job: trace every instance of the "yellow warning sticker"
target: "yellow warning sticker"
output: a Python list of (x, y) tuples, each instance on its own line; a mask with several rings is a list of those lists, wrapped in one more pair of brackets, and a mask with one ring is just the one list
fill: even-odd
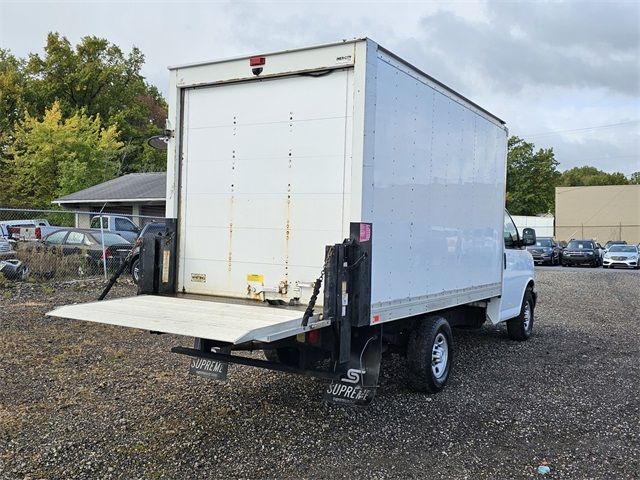
[(260, 274), (247, 274), (247, 281), (250, 282), (256, 282), (263, 283), (264, 281), (264, 276)]

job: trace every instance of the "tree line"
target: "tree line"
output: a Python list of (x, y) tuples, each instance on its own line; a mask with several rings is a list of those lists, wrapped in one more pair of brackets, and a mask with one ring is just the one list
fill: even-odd
[[(166, 170), (166, 155), (149, 147), (145, 140), (162, 132), (167, 114), (167, 104), (157, 88), (147, 82), (140, 72), (145, 59), (141, 51), (134, 47), (127, 53), (105, 39), (92, 36), (85, 37), (75, 46), (58, 33), (49, 33), (43, 55), (31, 54), (26, 58), (18, 58), (8, 50), (0, 48), (0, 167), (1, 177), (0, 206), (25, 207), (49, 207), (52, 200), (127, 173)], [(607, 173), (590, 166), (576, 167), (561, 173), (552, 148), (536, 150), (534, 144), (517, 137), (508, 139), (507, 206), (512, 214), (531, 215), (554, 212), (555, 186), (640, 184), (640, 171), (628, 179), (621, 173)]]
[(168, 106), (157, 88), (147, 83), (141, 72), (145, 56), (135, 47), (127, 53), (105, 39), (92, 36), (85, 37), (75, 46), (58, 33), (49, 33), (43, 54), (31, 54), (26, 58), (18, 58), (7, 49), (0, 49), (0, 170), (2, 174), (0, 193), (0, 205), (19, 207), (49, 207), (54, 199), (126, 173), (166, 170), (166, 155), (147, 146), (146, 139), (163, 132)]
[(556, 159), (552, 148), (535, 150), (535, 145), (513, 135), (508, 141), (506, 201), (507, 209), (514, 215), (535, 215), (555, 212), (555, 187), (562, 186), (592, 186), (640, 184), (640, 172), (635, 172), (628, 178), (621, 172), (608, 173), (591, 166), (574, 167), (563, 172), (558, 172), (557, 167), (559, 163)]

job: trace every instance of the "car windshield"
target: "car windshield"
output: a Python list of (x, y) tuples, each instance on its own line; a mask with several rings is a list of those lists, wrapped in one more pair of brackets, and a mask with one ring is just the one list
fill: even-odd
[(612, 252), (635, 253), (639, 252), (638, 251), (638, 248), (632, 245), (612, 245), (609, 251)]
[(550, 239), (540, 239), (536, 241), (536, 246), (541, 247), (551, 247), (552, 245), (552, 243)]
[[(122, 237), (116, 234), (110, 233), (103, 233), (105, 246), (109, 246), (119, 244), (126, 244), (130, 243)], [(92, 233), (92, 235), (98, 243), (102, 244), (102, 235), (99, 233)]]
[(567, 247), (567, 249), (573, 249), (577, 250), (586, 249), (593, 249), (593, 245), (591, 241), (570, 241)]

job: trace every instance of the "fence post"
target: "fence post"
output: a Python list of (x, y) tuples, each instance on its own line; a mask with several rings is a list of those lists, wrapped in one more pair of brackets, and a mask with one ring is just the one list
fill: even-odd
[(102, 255), (103, 265), (103, 272), (105, 280), (107, 280), (107, 274), (106, 255), (106, 251), (104, 237), (103, 221), (104, 217), (102, 215), (103, 210), (106, 206), (106, 202), (101, 209), (99, 213), (99, 220), (101, 236)]
[(581, 224), (581, 238), (584, 239), (584, 224)]

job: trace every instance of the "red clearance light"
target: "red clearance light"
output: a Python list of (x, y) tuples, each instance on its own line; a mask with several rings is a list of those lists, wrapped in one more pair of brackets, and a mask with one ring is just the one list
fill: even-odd
[(264, 57), (251, 57), (250, 60), (250, 66), (261, 66), (266, 64), (266, 58)]
[(321, 338), (321, 332), (318, 330), (311, 330), (306, 333), (306, 339), (309, 344), (314, 345), (316, 346), (320, 344)]

